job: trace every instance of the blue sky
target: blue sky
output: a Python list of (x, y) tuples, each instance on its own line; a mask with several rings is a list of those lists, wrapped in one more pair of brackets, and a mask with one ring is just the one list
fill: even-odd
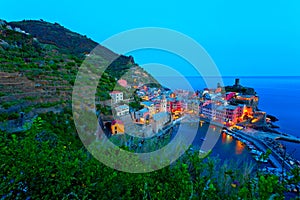
[[(263, 1), (254, 0), (250, 1), (240, 1), (218, 0), (204, 1), (200, 0), (175, 2), (163, 0), (143, 1), (71, 1), (67, 0), (37, 1), (30, 0), (24, 1), (11, 0), (1, 2), (1, 8), (0, 18), (10, 21), (14, 21), (26, 19), (42, 19), (52, 22), (57, 22), (71, 30), (86, 35), (96, 41), (100, 42), (115, 34), (130, 29), (144, 27), (161, 27), (173, 29), (181, 32), (193, 38), (206, 49), (217, 65), (222, 75), (240, 76), (259, 75), (300, 75), (300, 1), (296, 0), (290, 1), (277, 0)], [(155, 58), (160, 56), (149, 56), (145, 53), (138, 52), (134, 55), (136, 61), (141, 64), (149, 62), (156, 62)], [(174, 65), (175, 68), (181, 68), (168, 57), (158, 61), (164, 64)]]

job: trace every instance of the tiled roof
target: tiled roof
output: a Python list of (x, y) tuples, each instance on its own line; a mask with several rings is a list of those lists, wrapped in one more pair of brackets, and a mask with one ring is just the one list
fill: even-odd
[(112, 125), (119, 124), (125, 124), (120, 120), (114, 120), (113, 122), (112, 120)]
[(112, 94), (118, 94), (123, 92), (117, 91), (113, 91), (109, 93)]

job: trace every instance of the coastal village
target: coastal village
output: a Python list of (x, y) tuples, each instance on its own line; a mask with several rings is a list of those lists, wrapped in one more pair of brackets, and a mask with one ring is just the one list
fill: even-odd
[[(108, 193), (107, 200), (116, 197), (159, 199), (170, 198), (197, 198), (212, 199), (211, 194), (219, 195), (225, 199), (224, 191), (229, 190), (228, 194), (234, 195), (230, 199), (244, 199), (254, 197), (261, 199), (269, 199), (263, 192), (273, 187), (269, 197), (274, 199), (280, 189), (285, 194), (291, 192), (300, 195), (300, 187), (299, 176), (300, 162), (293, 157), (293, 152), (286, 148), (288, 142), (300, 143), (300, 139), (276, 129), (276, 118), (259, 109), (260, 98), (253, 88), (243, 87), (242, 80), (236, 79), (232, 86), (224, 86), (216, 83), (214, 87), (191, 91), (179, 89), (171, 90), (158, 84), (154, 78), (134, 62), (133, 57), (120, 56), (101, 76), (96, 90), (92, 92), (94, 98), (90, 98), (90, 82), (96, 79), (91, 74), (97, 74), (102, 69), (87, 70), (88, 75), (78, 94), (73, 93), (76, 76), (83, 57), (91, 58), (95, 55), (88, 50), (98, 43), (70, 31), (56, 23), (52, 24), (41, 21), (25, 21), (8, 24), (0, 19), (0, 48), (2, 55), (0, 82), (1, 116), (0, 125), (3, 161), (1, 174), (2, 180), (2, 199), (37, 198), (47, 194), (49, 198), (58, 195), (59, 199), (68, 198), (97, 198)], [(104, 138), (103, 131), (107, 136), (104, 141), (110, 140), (117, 147), (116, 156), (105, 150), (109, 157), (109, 161), (118, 166), (123, 163), (134, 164), (128, 156), (119, 163), (118, 158), (120, 150), (143, 154), (161, 149), (178, 138), (180, 142), (168, 153), (175, 153), (177, 147), (183, 147), (182, 141), (193, 132), (197, 134), (191, 146), (186, 146), (187, 153), (169, 166), (148, 176), (137, 174), (132, 175), (107, 168), (92, 157), (93, 152), (89, 148), (104, 144), (99, 140)], [(211, 136), (218, 140), (213, 151), (202, 148), (204, 143), (211, 141)], [(243, 165), (229, 166), (227, 160), (234, 161), (241, 158)], [(217, 154), (224, 155), (224, 166), (219, 167)], [(55, 186), (49, 189), (40, 187), (56, 182)], [(102, 47), (106, 57), (114, 53)], [(96, 115), (100, 126), (95, 126), (90, 119), (97, 121)], [(247, 190), (251, 190), (248, 194), (239, 196)], [(180, 125), (183, 131), (178, 135)], [(104, 57), (99, 57), (100, 61), (105, 61)], [(79, 136), (80, 131), (85, 134)]]
[[(141, 100), (141, 109), (137, 110), (132, 109), (129, 105), (130, 100), (124, 99), (124, 94), (120, 91), (114, 91), (110, 92), (111, 100), (111, 104), (113, 108), (114, 118), (111, 123), (110, 132), (113, 135), (126, 134), (140, 138), (152, 138), (158, 135), (163, 135), (165, 128), (173, 125), (187, 116), (198, 116), (200, 123), (209, 123), (223, 128), (223, 134), (238, 140), (247, 147), (255, 160), (260, 163), (270, 163), (272, 167), (267, 167), (263, 169), (265, 172), (270, 173), (280, 174), (296, 165), (300, 166), (300, 162), (285, 153), (284, 147), (277, 139), (284, 139), (296, 142), (299, 142), (299, 138), (275, 131), (273, 123), (275, 117), (269, 115), (265, 112), (258, 109), (259, 101), (259, 97), (253, 88), (243, 87), (240, 83), (240, 79), (236, 79), (233, 86), (222, 87), (219, 83), (216, 88), (205, 88), (201, 91), (191, 92), (192, 91), (178, 90), (172, 91), (163, 87), (152, 87), (145, 85), (137, 86), (136, 94)], [(271, 151), (269, 157), (264, 157), (269, 148)], [(140, 140), (144, 143), (144, 139)], [(143, 145), (139, 142), (139, 146)], [(123, 85), (125, 80), (122, 80)]]
[[(136, 90), (136, 93), (141, 100), (140, 104), (142, 108), (138, 110), (132, 110), (128, 104), (129, 100), (124, 99), (124, 94), (120, 91), (114, 91), (110, 92), (112, 106), (115, 118), (112, 123), (111, 130), (111, 134), (122, 134), (126, 132), (126, 126), (125, 124), (131, 122), (140, 125), (140, 127), (152, 127), (147, 129), (149, 134), (146, 137), (159, 132), (165, 126), (175, 120), (187, 114), (199, 115), (200, 118), (214, 121), (231, 128), (242, 129), (246, 127), (259, 128), (265, 127), (272, 121), (267, 116), (266, 112), (259, 111), (258, 108), (259, 97), (253, 90), (249, 89), (250, 92), (241, 93), (237, 92), (225, 92), (220, 85), (215, 89), (210, 89), (206, 88), (202, 91), (191, 92), (191, 91), (178, 90), (172, 91), (166, 88), (159, 88), (143, 85)], [(242, 88), (237, 79), (232, 89), (236, 91)], [(127, 129), (128, 130), (132, 131), (132, 129)]]

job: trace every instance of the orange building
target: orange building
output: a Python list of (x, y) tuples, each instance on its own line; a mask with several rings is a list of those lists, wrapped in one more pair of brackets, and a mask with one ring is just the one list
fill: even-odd
[(111, 133), (114, 134), (123, 134), (125, 133), (124, 124), (122, 121), (118, 120), (114, 120), (111, 125)]

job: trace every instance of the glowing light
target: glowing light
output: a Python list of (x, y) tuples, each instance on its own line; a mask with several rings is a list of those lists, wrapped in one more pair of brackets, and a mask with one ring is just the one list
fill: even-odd
[(243, 151), (245, 147), (241, 141), (236, 141), (236, 149), (235, 153), (238, 155), (242, 154)]

